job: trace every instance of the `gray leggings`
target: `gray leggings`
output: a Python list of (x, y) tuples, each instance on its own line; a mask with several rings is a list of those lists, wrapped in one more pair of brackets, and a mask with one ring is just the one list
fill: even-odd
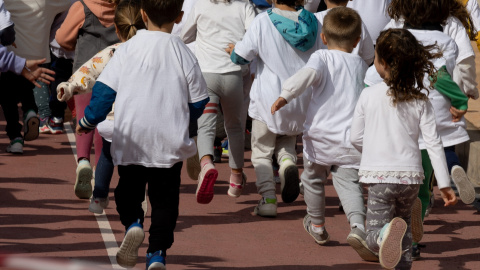
[(325, 224), (325, 190), (324, 186), (331, 171), (333, 184), (341, 202), (348, 220), (351, 226), (355, 223), (363, 225), (365, 221), (366, 210), (364, 205), (364, 201), (361, 184), (359, 183), (358, 170), (354, 169), (343, 168), (336, 166), (324, 166), (311, 162), (304, 158), (304, 170), (301, 176), (301, 180), (304, 186), (304, 198), (307, 205), (307, 212), (312, 218), (312, 222), (317, 225)]
[(229, 164), (231, 168), (236, 169), (244, 168), (244, 146), (245, 126), (244, 99), (242, 71), (236, 71), (234, 72), (224, 73), (220, 74), (216, 73), (203, 73), (207, 85), (210, 101), (206, 106), (203, 114), (198, 120), (198, 133), (197, 142), (199, 157), (201, 158), (206, 155), (213, 156), (214, 144), (216, 129), (217, 113), (219, 109), (219, 103), (221, 103), (224, 117), (225, 127), (229, 142)]
[(379, 252), (379, 246), (377, 242), (381, 229), (395, 217), (401, 217), (407, 224), (407, 230), (403, 239), (402, 244), (403, 255), (396, 269), (410, 269), (412, 264), (411, 251), (412, 244), (411, 223), (411, 213), (414, 202), (418, 195), (420, 185), (388, 184), (370, 184), (368, 191), (368, 205), (366, 225), (367, 233), (367, 237), (366, 241), (370, 249), (375, 252)]

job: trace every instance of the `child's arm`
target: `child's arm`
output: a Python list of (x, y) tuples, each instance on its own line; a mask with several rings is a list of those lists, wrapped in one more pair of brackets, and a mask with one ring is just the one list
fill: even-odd
[(458, 112), (453, 116), (453, 122), (458, 122), (465, 113), (468, 108), (468, 98), (454, 81), (448, 72), (445, 66), (444, 66), (438, 70), (437, 79), (434, 85), (435, 89), (437, 89), (440, 93), (444, 95), (450, 100), (453, 107), (457, 109)]
[(111, 110), (116, 97), (116, 91), (115, 91), (107, 85), (99, 81), (100, 82), (96, 82), (92, 90), (92, 96), (89, 104), (84, 111), (85, 115), (79, 122), (79, 124), (76, 129), (76, 134), (88, 133), (96, 128), (96, 125), (103, 121)]
[(70, 8), (66, 17), (60, 28), (57, 30), (55, 38), (61, 47), (68, 51), (73, 51), (75, 50), (78, 34), (85, 21), (85, 17), (84, 8), (81, 2), (79, 1), (73, 4)]
[(281, 108), (285, 106), (287, 103), (301, 95), (305, 90), (313, 85), (317, 81), (322, 77), (316, 72), (316, 70), (309, 67), (304, 67), (284, 82), (282, 87), (282, 91), (279, 98), (275, 101), (271, 108), (272, 115)]
[(479, 98), (479, 93), (477, 88), (476, 75), (476, 71), (475, 56), (473, 55), (462, 60), (457, 64), (454, 73), (460, 73), (460, 80), (456, 80), (459, 85), (461, 84), (463, 90), (467, 97), (471, 98), (475, 100)]
[(365, 127), (365, 118), (363, 106), (363, 99), (364, 94), (361, 94), (358, 101), (355, 109), (351, 127), (350, 132), (350, 141), (352, 145), (353, 146), (360, 152), (362, 152), (363, 146), (363, 139)]
[(191, 10), (189, 15), (184, 24), (183, 27), (180, 37), (186, 45), (187, 44), (191, 43), (196, 40), (197, 30), (197, 21), (195, 9), (195, 5), (194, 5)]
[(80, 93), (86, 93), (91, 92), (94, 85), (97, 79), (100, 75), (103, 70), (112, 57), (116, 49), (120, 44), (116, 44), (106, 48), (94, 56), (88, 61), (84, 64), (72, 75), (68, 81), (62, 83), (57, 86), (57, 97), (59, 101), (66, 101), (70, 99), (73, 95)]
[(444, 151), (442, 142), (437, 132), (434, 111), (433, 106), (428, 99), (425, 103), (420, 120), (420, 128), (424, 142), (436, 176), (438, 186), (442, 194), (442, 197), (445, 203), (445, 206), (457, 204), (457, 199), (450, 186), (450, 180), (448, 168), (446, 162), (445, 152)]
[(254, 20), (250, 27), (245, 34), (242, 40), (238, 42), (234, 45), (235, 44), (228, 44), (228, 48), (225, 49), (226, 52), (230, 54), (230, 59), (231, 57), (232, 62), (238, 65), (242, 65), (249, 64), (258, 54), (259, 49), (258, 46), (258, 38), (259, 36), (256, 21)]

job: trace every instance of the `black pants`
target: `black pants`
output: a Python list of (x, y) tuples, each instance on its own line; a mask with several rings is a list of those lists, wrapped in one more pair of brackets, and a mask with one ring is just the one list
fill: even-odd
[(67, 81), (71, 77), (72, 73), (73, 60), (62, 58), (58, 58), (51, 54), (52, 59), (51, 68), (55, 73), (55, 81), (50, 84), (50, 91), (51, 95), (49, 104), (53, 117), (64, 118), (64, 114), (67, 107), (66, 102), (60, 102), (57, 98), (57, 93), (56, 89), (59, 84)]
[(169, 168), (149, 168), (137, 165), (118, 166), (118, 172), (120, 177), (118, 185), (115, 191), (115, 200), (120, 219), (126, 229), (134, 222), (140, 219), (143, 225), (144, 215), (141, 205), (144, 199), (146, 186), (148, 182), (148, 194), (152, 210), (151, 213), (151, 226), (149, 230), (149, 247), (146, 253), (153, 253), (159, 250), (165, 251), (172, 246), (174, 239), (174, 231), (178, 217), (180, 178), (181, 168), (184, 163), (180, 162)]
[(8, 137), (12, 140), (18, 137), (22, 137), (22, 126), (19, 122), (18, 106), (16, 105), (21, 101), (23, 113), (26, 113), (30, 110), (38, 111), (33, 94), (34, 85), (22, 76), (11, 72), (1, 73), (0, 80), (0, 104), (3, 110), (5, 118), (7, 123), (6, 130)]

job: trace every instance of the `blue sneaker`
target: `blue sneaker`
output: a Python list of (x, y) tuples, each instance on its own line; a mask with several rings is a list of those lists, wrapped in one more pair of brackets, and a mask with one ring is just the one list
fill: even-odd
[(166, 270), (166, 263), (165, 258), (162, 251), (157, 251), (154, 253), (147, 253), (146, 258), (146, 270)]
[(132, 268), (136, 265), (138, 257), (138, 250), (143, 242), (145, 236), (142, 224), (140, 224), (140, 219), (138, 219), (137, 222), (131, 223), (133, 224), (128, 228), (122, 243), (116, 255), (117, 263), (121, 266), (125, 268)]

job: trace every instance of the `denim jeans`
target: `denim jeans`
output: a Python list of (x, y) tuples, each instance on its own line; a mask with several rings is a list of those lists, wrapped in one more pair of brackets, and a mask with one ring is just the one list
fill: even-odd
[(108, 196), (110, 184), (114, 170), (114, 166), (111, 155), (110, 151), (111, 143), (102, 138), (103, 145), (99, 160), (98, 161), (95, 172), (95, 185), (93, 193), (93, 196), (97, 198), (107, 198)]
[(455, 146), (450, 146), (444, 148), (447, 164), (449, 172), (451, 172), (452, 168), (452, 167), (456, 165), (461, 166), (460, 162), (456, 153), (455, 152)]

